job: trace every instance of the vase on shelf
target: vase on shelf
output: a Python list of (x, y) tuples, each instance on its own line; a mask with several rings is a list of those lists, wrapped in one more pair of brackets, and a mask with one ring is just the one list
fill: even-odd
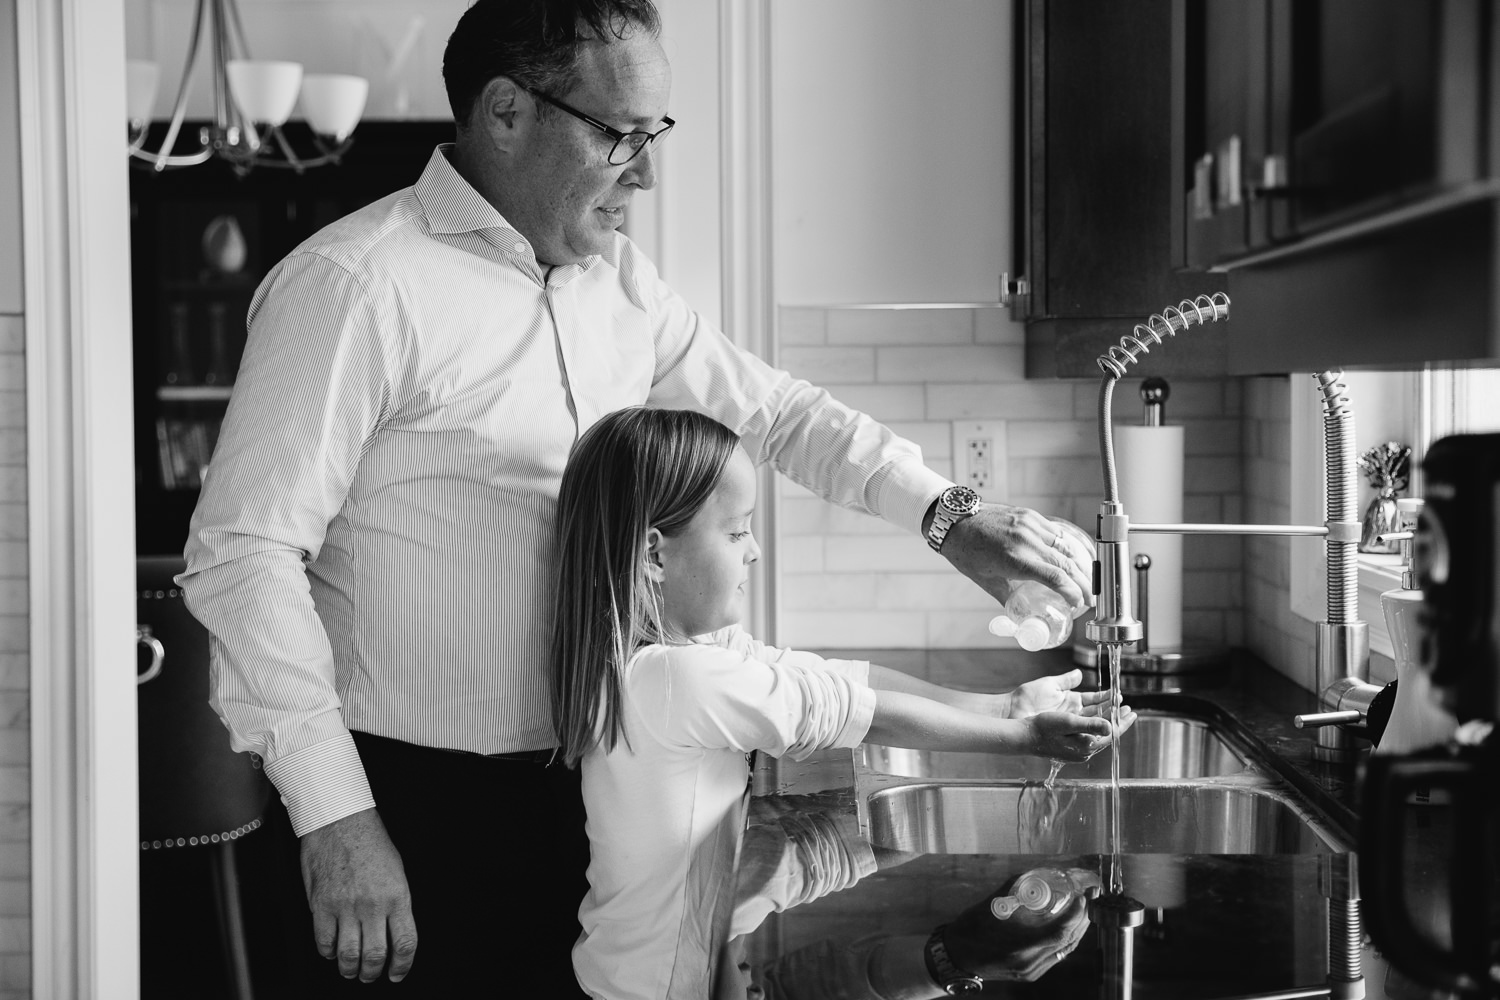
[(1407, 486), (1411, 447), (1391, 441), (1372, 446), (1361, 454), (1357, 462), (1378, 494), (1365, 511), (1358, 550), (1363, 553), (1393, 554), (1398, 551), (1398, 542), (1385, 540), (1381, 537), (1398, 529), (1399, 521), (1396, 501), (1400, 490)]

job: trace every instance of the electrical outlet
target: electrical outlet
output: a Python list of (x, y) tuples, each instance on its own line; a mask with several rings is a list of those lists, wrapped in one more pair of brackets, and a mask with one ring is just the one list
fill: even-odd
[(952, 428), (952, 449), (955, 483), (971, 487), (986, 501), (1001, 502), (1009, 493), (1007, 481), (1008, 457), (1006, 442), (1006, 422), (998, 420), (954, 421)]

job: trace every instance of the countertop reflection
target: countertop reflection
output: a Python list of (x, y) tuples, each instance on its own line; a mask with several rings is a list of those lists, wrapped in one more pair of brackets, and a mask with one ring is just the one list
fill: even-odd
[[(826, 752), (802, 763), (761, 760), (755, 770), (735, 879), (735, 905), (715, 978), (715, 998), (916, 998), (942, 995), (927, 976), (921, 947), (934, 928), (947, 924), (985, 980), (984, 996), (1228, 998), (1324, 987), (1333, 978), (1337, 996), (1358, 996), (1358, 985), (1336, 982), (1346, 969), (1329, 959), (1329, 912), (1358, 895), (1353, 853), (1009, 853), (881, 847), (861, 829), (855, 752)], [(1313, 697), (1247, 654), (1237, 654), (1222, 670), (1168, 685), (1221, 709), (1273, 756), (1274, 775), (1311, 801), (1335, 839), (1353, 845), (1357, 823), (1355, 766), (1313, 762), (1308, 735), (1292, 727), (1291, 715), (1306, 710)], [(1065, 650), (1039, 654), (992, 650), (939, 652), (832, 650), (827, 655), (852, 656), (899, 667), (941, 683), (972, 690), (1000, 690), (1074, 666)], [(1366, 997), (1406, 1000), (1433, 995), (1406, 982), (1366, 944), (1359, 948)], [(1122, 945), (1130, 962), (1129, 983), (1110, 982), (1119, 973)], [(1152, 699), (1126, 694), (1132, 706)], [(1121, 904), (1130, 912), (1122, 927)]]

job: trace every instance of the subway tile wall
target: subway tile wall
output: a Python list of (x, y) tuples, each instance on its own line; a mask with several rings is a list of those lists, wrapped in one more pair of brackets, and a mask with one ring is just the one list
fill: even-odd
[[(915, 307), (783, 307), (779, 312), (779, 364), (794, 374), (826, 387), (841, 400), (872, 415), (919, 444), (930, 467), (952, 475), (952, 422), (981, 418), (1006, 421), (1008, 500), (1091, 527), (1103, 489), (1097, 447), (1097, 380), (1024, 380), (1024, 330), (999, 306)], [(778, 528), (779, 644), (809, 648), (985, 648), (1011, 645), (986, 632), (995, 602), (913, 535), (876, 519), (832, 506), (783, 478)], [(1186, 425), (1185, 517), (1205, 521), (1242, 520), (1242, 389), (1238, 379), (1173, 380), (1167, 419)], [(1192, 536), (1184, 543), (1185, 642), (1242, 645), (1244, 547), (1238, 538)], [(1139, 422), (1138, 379), (1124, 381), (1115, 393), (1115, 420)]]
[[(1310, 690), (1315, 686), (1313, 624), (1295, 614), (1289, 606), (1291, 538), (1258, 536), (1245, 539), (1244, 645), (1264, 661)], [(1244, 420), (1242, 426), (1245, 479), (1244, 506), (1247, 521), (1255, 523), (1290, 523), (1290, 454), (1291, 446), (1290, 381), (1288, 375), (1243, 379)]]

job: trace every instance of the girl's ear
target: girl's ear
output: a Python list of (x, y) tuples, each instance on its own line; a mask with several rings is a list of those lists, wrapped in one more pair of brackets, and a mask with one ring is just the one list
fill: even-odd
[(659, 529), (653, 527), (648, 529), (643, 559), (647, 579), (654, 583), (660, 584), (664, 581), (665, 571), (662, 556), (662, 548), (665, 537)]

